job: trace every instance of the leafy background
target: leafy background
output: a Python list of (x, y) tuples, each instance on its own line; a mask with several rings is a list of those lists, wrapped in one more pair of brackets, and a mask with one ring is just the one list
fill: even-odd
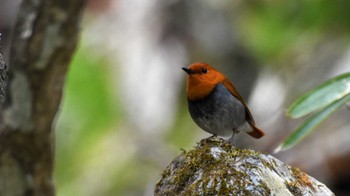
[[(299, 119), (291, 119), (286, 114), (288, 108), (297, 98), (331, 78), (350, 71), (350, 1), (343, 0), (269, 1), (183, 1), (140, 0), (136, 2), (124, 0), (89, 0), (82, 27), (82, 38), (69, 70), (63, 99), (56, 123), (56, 151), (55, 182), (59, 196), (98, 195), (152, 195), (153, 188), (162, 171), (182, 149), (189, 149), (202, 138), (210, 136), (195, 125), (188, 114), (185, 93), (185, 75), (180, 68), (196, 61), (206, 61), (225, 73), (234, 83), (247, 102), (259, 127), (266, 131), (266, 137), (256, 141), (245, 134), (239, 134), (237, 145), (242, 148), (250, 148), (270, 154), (290, 133), (311, 116), (306, 116)], [(342, 106), (306, 138), (293, 148), (273, 155), (283, 161), (300, 168), (327, 185), (338, 195), (350, 195), (350, 159), (349, 108)], [(0, 27), (4, 40), (8, 40), (8, 23), (14, 20), (13, 14), (1, 10)], [(19, 1), (2, 1), (1, 9), (16, 11)]]

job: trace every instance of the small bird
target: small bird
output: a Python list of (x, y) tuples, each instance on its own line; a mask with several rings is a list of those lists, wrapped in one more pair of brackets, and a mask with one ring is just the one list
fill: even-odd
[(197, 62), (182, 68), (187, 74), (187, 86), (186, 88), (189, 112), (192, 118), (198, 126), (207, 132), (215, 135), (226, 136), (232, 135), (229, 140), (232, 145), (234, 145), (234, 138), (235, 134), (241, 131), (248, 133), (251, 136), (257, 139), (264, 136), (264, 132), (255, 126), (255, 122), (246, 104), (231, 82), (221, 73), (206, 63), (202, 62)]

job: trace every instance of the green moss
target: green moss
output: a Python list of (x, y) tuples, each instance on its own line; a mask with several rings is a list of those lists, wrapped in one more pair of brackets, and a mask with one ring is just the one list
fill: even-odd
[[(249, 179), (251, 177), (247, 172), (258, 167), (250, 162), (246, 162), (243, 160), (250, 158), (254, 159), (254, 157), (260, 154), (248, 149), (239, 149), (234, 147), (229, 143), (217, 137), (212, 137), (203, 140), (192, 150), (187, 152), (182, 152), (167, 168), (163, 173), (162, 178), (156, 185), (156, 195), (166, 195), (171, 193), (169, 192), (163, 192), (167, 190), (176, 195), (203, 195), (217, 195), (240, 194), (248, 194), (252, 191), (245, 188), (249, 186), (255, 189), (264, 190), (267, 194), (269, 190), (265, 183), (258, 183), (262, 186), (254, 187)], [(163, 187), (166, 183), (168, 187), (166, 189), (162, 188), (162, 192), (158, 187)], [(239, 166), (234, 166), (236, 164)]]
[(292, 181), (294, 182), (285, 182), (285, 184), (289, 191), (295, 196), (301, 196), (303, 195), (301, 191), (298, 187), (298, 182), (296, 181)]
[(297, 178), (298, 183), (305, 187), (306, 186), (311, 187), (309, 188), (314, 189), (314, 187), (313, 187), (311, 182), (307, 174), (303, 172), (298, 168), (296, 168), (292, 167), (291, 169), (292, 173), (295, 178), (296, 180)]
[(270, 155), (266, 155), (247, 149), (239, 149), (233, 146), (225, 140), (215, 137), (210, 137), (199, 142), (193, 150), (188, 151), (184, 151), (177, 157), (172, 162), (163, 173), (162, 178), (156, 185), (154, 195), (257, 195), (286, 194), (290, 192), (294, 195), (301, 195), (308, 193), (323, 194), (327, 195), (331, 191), (315, 190), (313, 186), (317, 187), (308, 175), (296, 168), (293, 168), (279, 161)]
[(292, 179), (296, 179), (296, 180), (289, 182), (286, 181), (285, 184), (288, 189), (293, 195), (302, 196), (303, 194), (302, 189), (301, 191), (300, 187), (309, 187), (314, 190), (314, 188), (307, 174), (301, 171), (299, 168), (291, 167), (290, 169), (294, 178)]

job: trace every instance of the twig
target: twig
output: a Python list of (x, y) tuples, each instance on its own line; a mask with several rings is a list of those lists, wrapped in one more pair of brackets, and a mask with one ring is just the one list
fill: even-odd
[(0, 34), (0, 104), (4, 102), (6, 94), (7, 78), (7, 66), (4, 60), (3, 60), (1, 40), (1, 32)]

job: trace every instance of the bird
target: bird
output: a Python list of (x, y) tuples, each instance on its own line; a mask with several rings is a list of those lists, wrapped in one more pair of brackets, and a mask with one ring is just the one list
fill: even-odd
[(195, 62), (186, 67), (181, 67), (187, 74), (186, 92), (189, 112), (194, 122), (203, 130), (216, 136), (228, 136), (232, 134), (229, 141), (234, 146), (234, 136), (239, 132), (245, 132), (254, 138), (258, 139), (264, 136), (265, 134), (262, 130), (257, 127), (250, 111), (247, 105), (232, 83), (231, 83), (227, 77), (207, 63), (203, 62)]

